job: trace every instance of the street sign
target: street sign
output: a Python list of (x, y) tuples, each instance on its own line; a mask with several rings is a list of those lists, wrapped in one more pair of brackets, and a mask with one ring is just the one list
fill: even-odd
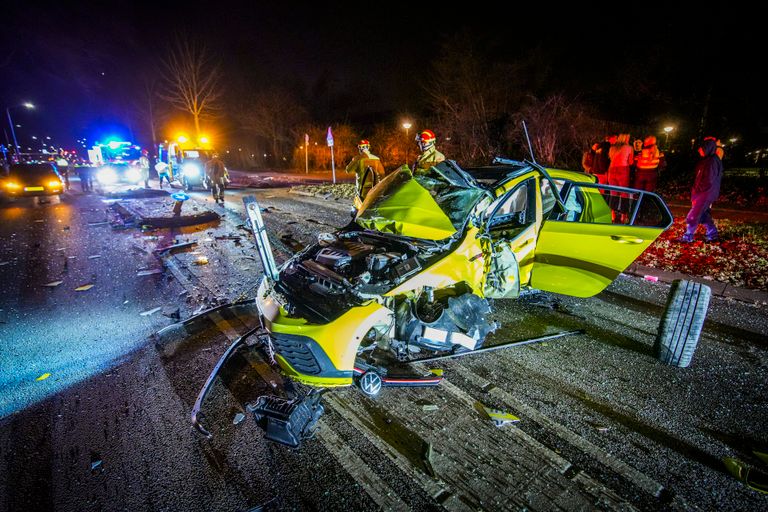
[(331, 127), (329, 126), (327, 131), (327, 135), (326, 140), (327, 140), (327, 144), (330, 148), (334, 146), (334, 139), (332, 134)]

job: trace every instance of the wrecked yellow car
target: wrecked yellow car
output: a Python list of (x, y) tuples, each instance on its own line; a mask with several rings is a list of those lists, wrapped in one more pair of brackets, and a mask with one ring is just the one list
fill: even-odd
[[(510, 161), (484, 168), (465, 170), (452, 161), (446, 161), (416, 175), (405, 166), (386, 177), (367, 194), (352, 223), (334, 233), (320, 235), (317, 242), (276, 267), (255, 198), (245, 198), (246, 210), (257, 241), (266, 275), (256, 297), (262, 328), (254, 333), (264, 351), (290, 378), (318, 389), (356, 384), (371, 396), (387, 385), (435, 385), (441, 377), (433, 375), (391, 375), (383, 361), (405, 362), (482, 350), (486, 336), (497, 328), (489, 299), (514, 299), (531, 288), (586, 298), (602, 291), (672, 223), (672, 216), (660, 196), (642, 191), (596, 184), (590, 175), (545, 168), (534, 163)], [(267, 437), (295, 447), (322, 411), (317, 393), (307, 401), (289, 401), (272, 397), (259, 397), (253, 414), (267, 427)], [(196, 404), (197, 411), (205, 395), (205, 387)]]

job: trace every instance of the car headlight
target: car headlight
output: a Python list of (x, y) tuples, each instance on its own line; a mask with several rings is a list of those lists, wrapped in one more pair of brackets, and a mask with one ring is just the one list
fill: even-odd
[(15, 182), (11, 181), (7, 181), (4, 183), (4, 187), (10, 190), (17, 190), (21, 188), (21, 187), (22, 186)]
[(190, 178), (199, 176), (201, 171), (199, 166), (195, 164), (191, 163), (187, 163), (182, 166), (182, 174), (186, 177)]
[(126, 180), (132, 183), (138, 183), (141, 179), (141, 174), (140, 170), (136, 167), (131, 167), (127, 169), (125, 174)]
[(98, 171), (96, 176), (99, 183), (104, 184), (112, 184), (116, 182), (118, 178), (116, 171), (111, 167), (104, 167)]
[(52, 180), (48, 182), (48, 187), (51, 188), (60, 188), (62, 185), (61, 181), (56, 180)]

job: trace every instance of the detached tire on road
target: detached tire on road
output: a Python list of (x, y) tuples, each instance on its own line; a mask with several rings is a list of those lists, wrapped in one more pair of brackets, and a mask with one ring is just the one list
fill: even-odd
[(672, 284), (667, 303), (660, 324), (654, 347), (657, 358), (661, 361), (670, 365), (684, 368), (689, 366), (698, 343), (706, 316), (711, 296), (711, 288), (703, 284), (684, 280), (676, 280)]

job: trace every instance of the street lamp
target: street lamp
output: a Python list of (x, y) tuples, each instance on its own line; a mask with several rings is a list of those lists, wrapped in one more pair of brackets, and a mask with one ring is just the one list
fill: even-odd
[(674, 130), (674, 126), (667, 126), (662, 129), (665, 133), (665, 147), (668, 151), (669, 147), (669, 137), (670, 133)]
[[(11, 129), (11, 133), (13, 138), (16, 151), (15, 157), (17, 162), (19, 161), (19, 156), (20, 150), (15, 132), (14, 125), (11, 117), (10, 110), (19, 106), (8, 106), (6, 110), (8, 121)], [(25, 102), (20, 105), (28, 109), (33, 109), (35, 108), (33, 104), (29, 102)]]
[(410, 121), (406, 121), (402, 123), (402, 127), (406, 130), (406, 138), (407, 142), (406, 149), (406, 164), (408, 164), (409, 158), (409, 152), (410, 144), (409, 135), (409, 131), (412, 126), (412, 124)]

